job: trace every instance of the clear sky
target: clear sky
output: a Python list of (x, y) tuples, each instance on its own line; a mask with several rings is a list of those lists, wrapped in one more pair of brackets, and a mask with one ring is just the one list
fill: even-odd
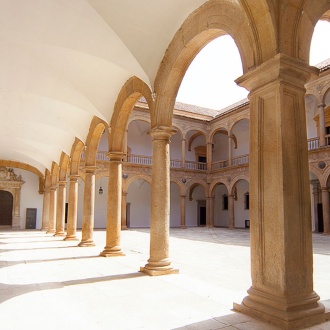
[[(247, 97), (248, 92), (235, 84), (234, 80), (242, 75), (242, 67), (239, 53), (235, 43), (231, 37), (227, 35), (216, 39), (203, 48), (193, 61), (187, 71), (180, 87), (176, 101), (213, 109), (221, 109)], [(312, 41), (310, 57), (310, 64), (314, 65), (319, 63), (330, 57), (330, 22), (319, 21), (316, 26)]]

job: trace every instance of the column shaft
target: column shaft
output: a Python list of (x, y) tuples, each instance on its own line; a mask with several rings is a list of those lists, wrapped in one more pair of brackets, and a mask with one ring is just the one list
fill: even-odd
[(99, 255), (106, 257), (116, 256), (120, 256), (124, 255), (120, 248), (121, 225), (122, 192), (122, 159), (125, 155), (121, 153), (109, 153), (107, 158), (110, 158), (109, 169), (108, 193), (107, 214), (106, 239), (106, 245), (104, 249)]
[(83, 208), (82, 229), (82, 239), (78, 246), (83, 247), (94, 246), (95, 244), (93, 241), (94, 217), (95, 193), (95, 173), (96, 169), (93, 165), (85, 168), (86, 173), (85, 175), (84, 198)]
[(70, 175), (69, 197), (68, 202), (68, 215), (67, 230), (67, 234), (64, 240), (78, 240), (77, 236), (76, 235), (77, 223), (78, 201), (78, 180), (79, 176), (77, 175)]
[(180, 228), (186, 228), (186, 196), (182, 195), (181, 198), (181, 215)]
[(41, 231), (46, 231), (48, 230), (49, 222), (50, 202), (50, 191), (48, 190), (44, 190), (43, 199), (43, 203), (42, 220), (42, 224)]
[(55, 232), (56, 218), (56, 192), (57, 188), (53, 186), (53, 187), (50, 188), (50, 192), (49, 215), (49, 224), (47, 233), (52, 234), (56, 233)]
[(212, 227), (214, 226), (213, 215), (213, 198), (211, 197), (207, 197), (206, 200), (206, 226), (208, 227)]
[(182, 139), (181, 147), (181, 151), (182, 155), (181, 154), (182, 163), (181, 167), (184, 168), (185, 168), (185, 156), (186, 144), (186, 140), (184, 139)]
[(319, 121), (319, 131), (320, 137), (319, 135), (320, 141), (320, 145), (321, 147), (326, 145), (326, 141), (325, 137), (326, 133), (325, 128), (325, 114), (324, 110), (325, 108), (325, 104), (322, 103), (318, 105)]
[(315, 70), (303, 62), (280, 53), (270, 60), (236, 80), (250, 90), (250, 206), (251, 224), (250, 229), (251, 249), (252, 286), (248, 291), (248, 295), (240, 305), (235, 304), (234, 308), (250, 315), (276, 324), (285, 329), (304, 326), (324, 321), (325, 317), (324, 306), (318, 303), (319, 297), (313, 290), (313, 265), (310, 194), (305, 107), (305, 83)]
[(167, 127), (155, 127), (150, 133), (153, 139), (152, 177), (151, 192), (151, 209), (150, 232), (150, 257), (147, 264), (139, 270), (150, 275), (160, 275), (173, 273), (177, 273), (179, 271), (173, 269), (169, 257), (169, 230), (170, 184), (170, 168), (169, 145), (169, 140), (174, 131)]
[(227, 226), (231, 229), (234, 229), (235, 227), (235, 219), (234, 208), (234, 204), (235, 200), (234, 195), (229, 195), (228, 197), (228, 201), (229, 219), (229, 226)]
[(212, 168), (212, 142), (207, 142), (207, 170), (211, 170)]
[(121, 229), (123, 230), (127, 230), (127, 211), (126, 213), (127, 205), (127, 192), (122, 191), (122, 202), (121, 219)]
[(232, 166), (232, 139), (231, 135), (228, 135), (228, 166)]
[(323, 218), (324, 230), (324, 234), (330, 235), (330, 212), (329, 193), (329, 188), (325, 187), (323, 187), (321, 188), (322, 194), (322, 206)]
[(66, 193), (66, 181), (59, 181), (58, 191), (57, 196), (57, 202), (56, 223), (56, 231), (54, 235), (55, 236), (65, 236), (65, 213)]

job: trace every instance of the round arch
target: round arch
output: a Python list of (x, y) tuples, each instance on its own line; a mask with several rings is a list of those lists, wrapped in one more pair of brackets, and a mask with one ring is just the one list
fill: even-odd
[[(157, 112), (157, 123), (154, 125), (162, 125), (171, 126), (174, 102), (180, 85), (184, 75), (188, 67), (198, 52), (208, 43), (217, 37), (227, 34), (232, 36), (239, 50), (243, 66), (243, 73), (261, 63), (261, 59), (260, 50), (257, 50), (258, 45), (255, 40), (256, 36), (250, 25), (250, 22), (243, 8), (238, 4), (228, 0), (216, 0), (209, 1), (193, 12), (185, 21), (175, 35), (170, 44), (164, 56), (155, 80), (156, 104), (155, 108)], [(276, 39), (272, 38), (268, 38), (270, 42)]]
[(230, 184), (228, 190), (230, 194), (233, 194), (233, 191), (238, 181), (242, 180), (247, 181), (250, 185), (249, 178), (247, 175), (240, 175), (236, 177), (230, 182)]
[(68, 155), (66, 153), (62, 152), (59, 165), (59, 181), (66, 181), (66, 176), (68, 172), (70, 164), (70, 159)]
[(220, 185), (224, 185), (229, 193), (229, 187), (227, 183), (226, 184), (225, 180), (217, 180), (213, 182), (210, 185), (210, 196), (213, 197), (214, 197), (215, 191), (217, 187), (218, 186)]
[(15, 161), (4, 160), (0, 160), (0, 166), (4, 166), (10, 168), (17, 168), (29, 171), (35, 174), (39, 177), (39, 189), (38, 193), (40, 194), (44, 194), (43, 193), (45, 182), (45, 176), (36, 168), (28, 164)]
[(90, 126), (88, 135), (85, 143), (87, 147), (85, 153), (85, 166), (96, 166), (96, 156), (99, 143), (103, 132), (106, 131), (108, 136), (108, 142), (109, 140), (109, 128), (107, 123), (99, 118), (95, 116), (93, 118)]
[(70, 165), (70, 174), (73, 175), (79, 175), (79, 167), (82, 153), (84, 149), (84, 144), (80, 139), (76, 138), (72, 146), (70, 156), (71, 160)]
[(130, 185), (135, 181), (141, 179), (139, 180), (143, 180), (147, 182), (151, 185), (151, 176), (144, 174), (137, 174), (135, 175), (129, 175), (128, 178), (123, 180), (122, 183), (122, 190), (125, 192), (127, 192)]
[(153, 96), (150, 89), (147, 84), (138, 78), (134, 76), (127, 80), (122, 88), (118, 96), (114, 107), (114, 111), (110, 122), (111, 132), (109, 142), (109, 151), (124, 152), (124, 137), (126, 129), (128, 124), (129, 116), (136, 102), (143, 96), (147, 101), (150, 113), (151, 123), (154, 121), (154, 105)]

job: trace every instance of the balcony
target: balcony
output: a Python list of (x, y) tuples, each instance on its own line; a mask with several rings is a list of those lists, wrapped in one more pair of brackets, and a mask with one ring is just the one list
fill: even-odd
[[(211, 163), (211, 171), (217, 171), (234, 167), (248, 165), (249, 163), (249, 154), (239, 156), (231, 158), (231, 163), (228, 159), (215, 162)], [(171, 169), (176, 169), (198, 171), (207, 171), (207, 164), (205, 163), (186, 160), (183, 165), (181, 160), (170, 159), (170, 165)], [(123, 164), (132, 165), (140, 165), (149, 167), (152, 166), (152, 156), (148, 156), (132, 154), (129, 154)], [(308, 151), (314, 151), (323, 150), (330, 147), (330, 134), (325, 136), (326, 140), (326, 146), (322, 147), (319, 146), (319, 137), (308, 139)], [(95, 159), (99, 162), (108, 162), (107, 153), (106, 151), (98, 151)], [(81, 158), (83, 161), (85, 157), (83, 152)]]

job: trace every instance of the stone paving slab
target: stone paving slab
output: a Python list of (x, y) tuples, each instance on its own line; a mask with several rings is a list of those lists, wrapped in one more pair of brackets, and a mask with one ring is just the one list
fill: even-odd
[[(41, 329), (116, 329), (148, 329), (152, 330), (183, 329), (231, 329), (274, 330), (278, 328), (232, 311), (233, 302), (241, 302), (251, 284), (250, 275), (249, 231), (214, 228), (189, 228), (184, 230), (180, 229), (171, 229), (170, 247), (173, 265), (180, 270), (180, 274), (156, 277), (150, 277), (138, 271), (140, 267), (145, 265), (149, 256), (149, 229), (143, 229), (122, 231), (122, 249), (126, 256), (122, 257), (108, 258), (98, 257), (105, 244), (105, 230), (97, 230), (93, 233), (96, 246), (85, 248), (77, 247), (78, 242), (64, 240), (60, 237), (54, 237), (39, 231), (20, 231), (0, 230), (0, 330)], [(330, 304), (330, 237), (314, 234), (314, 274), (315, 290), (328, 307)], [(330, 329), (330, 322), (309, 329), (318, 330)]]

